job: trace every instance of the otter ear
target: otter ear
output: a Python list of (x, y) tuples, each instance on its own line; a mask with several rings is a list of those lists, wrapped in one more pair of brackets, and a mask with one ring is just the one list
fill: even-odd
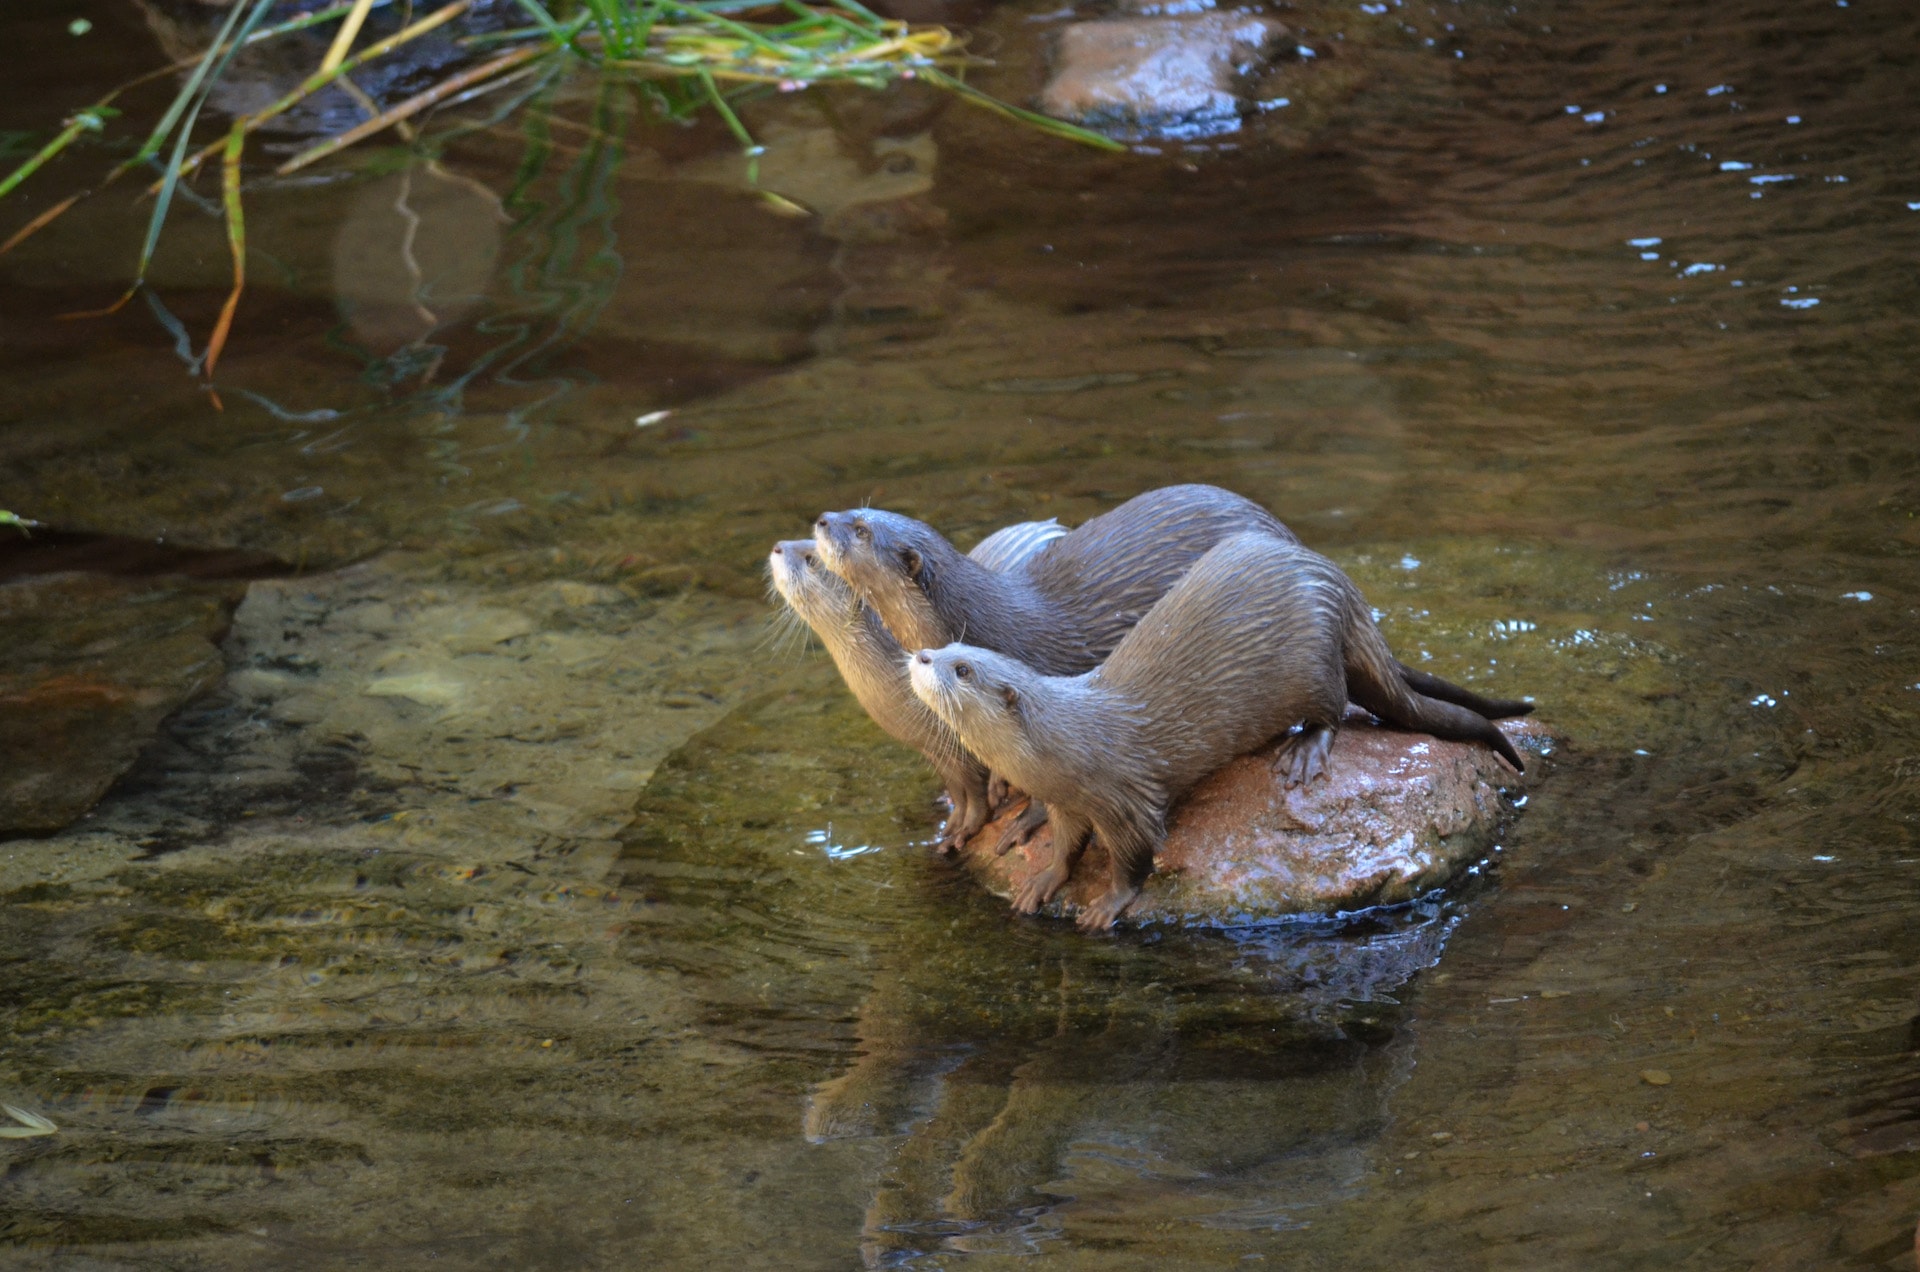
[(921, 554), (911, 548), (902, 549), (900, 557), (902, 563), (909, 577), (919, 578), (924, 563)]
[(1020, 696), (1017, 690), (1012, 685), (1003, 686), (1001, 693), (1005, 704), (1010, 711), (1018, 712), (1020, 708)]

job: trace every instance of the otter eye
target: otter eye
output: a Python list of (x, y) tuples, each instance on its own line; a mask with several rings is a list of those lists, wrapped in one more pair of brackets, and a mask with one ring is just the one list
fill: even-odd
[(971, 666), (965, 663), (956, 663), (954, 666), (954, 672), (957, 678), (965, 680), (970, 678), (972, 674)]
[(872, 531), (865, 523), (856, 523), (854, 528), (856, 537), (863, 542), (871, 542), (872, 538)]

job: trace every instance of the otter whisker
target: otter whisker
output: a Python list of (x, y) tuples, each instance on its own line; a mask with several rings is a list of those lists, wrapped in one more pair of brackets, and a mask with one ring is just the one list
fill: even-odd
[(770, 616), (758, 643), (758, 647), (781, 657), (804, 654), (813, 634), (808, 624), (796, 613), (784, 604)]

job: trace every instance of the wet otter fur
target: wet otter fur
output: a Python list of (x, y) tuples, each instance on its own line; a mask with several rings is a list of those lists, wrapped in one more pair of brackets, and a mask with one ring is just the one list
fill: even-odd
[[(965, 750), (953, 733), (913, 695), (907, 678), (905, 653), (878, 618), (843, 581), (820, 565), (812, 539), (776, 543), (768, 558), (768, 570), (775, 594), (819, 636), (850, 689), (871, 718), (889, 735), (921, 752), (943, 779), (952, 809), (937, 845), (946, 852), (966, 842), (990, 819), (995, 803), (987, 768)], [(974, 548), (970, 557), (992, 569), (1007, 569), (1067, 532), (1054, 521), (1016, 523), (993, 533)]]
[(1050, 807), (1054, 857), (1014, 900), (1016, 910), (1031, 913), (1047, 902), (1066, 878), (1089, 831), (1097, 833), (1111, 860), (1111, 886), (1078, 920), (1086, 931), (1108, 928), (1138, 894), (1165, 835), (1169, 807), (1228, 761), (1299, 725), (1273, 762), (1293, 786), (1319, 776), (1349, 699), (1391, 724), (1445, 738), (1483, 741), (1521, 770), (1520, 756), (1501, 732), (1480, 714), (1409, 690), (1356, 585), (1328, 558), (1265, 534), (1244, 534), (1215, 546), (1154, 606), (1100, 668), (1077, 676), (1051, 676), (989, 649), (959, 644), (916, 652), (910, 668), (913, 691), (983, 760)]
[[(1107, 657), (1145, 612), (1211, 547), (1239, 533), (1260, 532), (1292, 544), (1298, 538), (1266, 509), (1238, 494), (1210, 485), (1188, 484), (1150, 490), (1064, 534), (1015, 566), (995, 571), (963, 556), (930, 525), (877, 508), (824, 513), (815, 524), (815, 540), (825, 565), (846, 580), (877, 613), (904, 648), (937, 648), (957, 640), (1011, 655), (1046, 675), (1072, 675), (1092, 669)], [(1414, 692), (1467, 708), (1489, 720), (1527, 714), (1533, 707), (1524, 701), (1485, 698), (1437, 677), (1394, 663)]]
[(1160, 596), (1211, 546), (1239, 532), (1258, 531), (1292, 542), (1296, 537), (1264, 507), (1212, 485), (1181, 485), (1149, 491), (1081, 525), (1013, 569), (995, 573), (969, 560), (927, 524), (875, 508), (823, 514), (814, 528), (822, 559), (875, 609), (900, 643), (908, 649), (936, 647), (960, 640), (1010, 654), (1047, 675), (1076, 674), (1098, 665)]

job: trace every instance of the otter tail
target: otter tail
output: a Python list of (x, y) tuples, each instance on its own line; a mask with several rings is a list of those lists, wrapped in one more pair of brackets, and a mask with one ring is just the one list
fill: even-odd
[(1463, 705), (1414, 690), (1374, 624), (1365, 601), (1348, 582), (1345, 658), (1348, 698), (1385, 721), (1445, 739), (1483, 742), (1497, 752), (1518, 772), (1526, 771), (1520, 756), (1505, 735), (1482, 714)]
[(1403, 682), (1414, 692), (1423, 696), (1464, 707), (1490, 720), (1495, 720), (1526, 715), (1532, 713), (1535, 704), (1530, 701), (1486, 698), (1436, 676), (1416, 670), (1396, 661), (1395, 665)]

